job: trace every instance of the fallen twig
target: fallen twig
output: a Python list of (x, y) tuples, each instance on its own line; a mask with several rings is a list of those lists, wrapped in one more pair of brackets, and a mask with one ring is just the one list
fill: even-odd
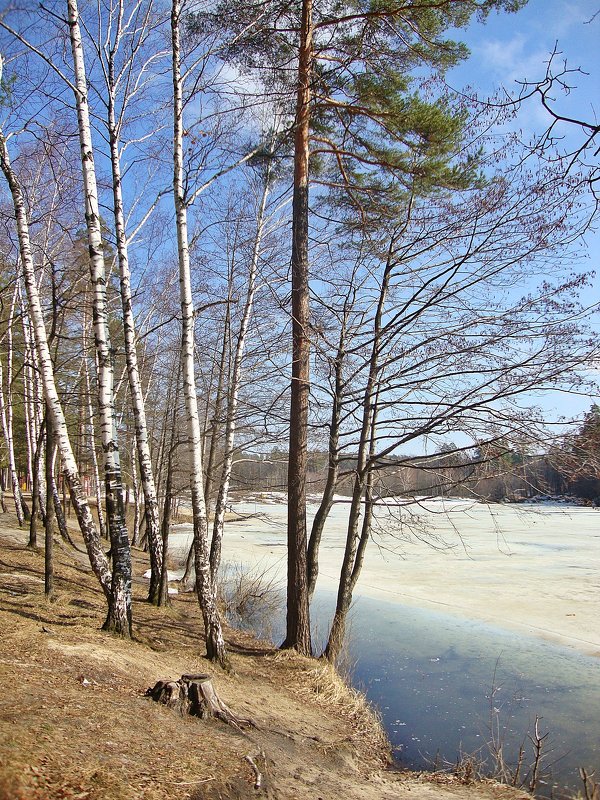
[(249, 754), (244, 757), (255, 773), (255, 777), (254, 790), (260, 790), (262, 783), (262, 775), (257, 766), (254, 760)]

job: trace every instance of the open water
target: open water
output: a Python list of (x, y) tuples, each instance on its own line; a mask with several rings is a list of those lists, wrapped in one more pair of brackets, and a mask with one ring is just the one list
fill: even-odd
[[(577, 613), (561, 613), (563, 628), (597, 603), (599, 555), (598, 513), (578, 509), (563, 514), (552, 508), (543, 514), (529, 515), (514, 509), (500, 510), (491, 523), (483, 510), (476, 507), (454, 517), (445, 527), (464, 532), (458, 548), (421, 546), (411, 558), (411, 541), (406, 541), (399, 561), (375, 547), (362, 590), (360, 581), (351, 615), (344, 663), (354, 685), (363, 690), (379, 710), (400, 766), (418, 769), (449, 765), (465, 754), (491, 766), (494, 752), (501, 746), (504, 760), (514, 767), (521, 747), (524, 751), (521, 779), (526, 781), (534, 757), (532, 740), (535, 724), (544, 738), (538, 792), (557, 796), (563, 788), (580, 790), (579, 767), (600, 775), (600, 658), (529, 635), (477, 620), (466, 608), (464, 615), (419, 607), (419, 590), (431, 597), (438, 585), (446, 602), (453, 586), (442, 586), (451, 569), (456, 573), (453, 584), (461, 602), (472, 606), (479, 590), (487, 603), (518, 597), (519, 587), (536, 582), (534, 596), (547, 592), (547, 603), (560, 593), (566, 609)], [(284, 506), (243, 505), (242, 511), (258, 515), (227, 528), (223, 558), (266, 570), (268, 576), (285, 574)], [(324, 640), (335, 603), (331, 580), (317, 590), (312, 612), (315, 643)], [(343, 509), (338, 509), (323, 545), (322, 575), (336, 577), (332, 560), (342, 552)], [(269, 615), (269, 628), (260, 630), (279, 642), (284, 622)], [(588, 645), (573, 627), (573, 641)], [(173, 538), (182, 544), (184, 527), (178, 525), (179, 535)], [(443, 528), (443, 519), (436, 515), (433, 527)], [(403, 595), (410, 596), (410, 606), (402, 602)], [(532, 625), (540, 634), (552, 633)]]
[(573, 650), (483, 624), (433, 612), (360, 597), (353, 611), (348, 653), (353, 683), (363, 690), (380, 711), (397, 759), (402, 765), (417, 769), (456, 761), (461, 754), (475, 754), (477, 759), (491, 764), (493, 751), (501, 744), (506, 762), (516, 765), (520, 746), (525, 746), (523, 779), (535, 756), (529, 736), (534, 733), (537, 715), (539, 733), (548, 737), (544, 740), (540, 790), (548, 796), (553, 786), (579, 788), (578, 767), (600, 768), (600, 661)]
[[(449, 768), (464, 756), (473, 756), (484, 774), (493, 770), (494, 754), (501, 747), (504, 760), (513, 773), (521, 746), (524, 750), (519, 782), (528, 783), (535, 756), (532, 739), (538, 722), (538, 734), (544, 738), (536, 793), (548, 796), (581, 790), (580, 766), (600, 776), (600, 660), (568, 648), (474, 621), (366, 597), (358, 597), (351, 611), (347, 645), (341, 667), (348, 672), (352, 685), (364, 692), (380, 713), (399, 766), (411, 769)], [(322, 645), (335, 601), (335, 594), (320, 590), (315, 597), (312, 613), (315, 646)], [(269, 619), (268, 628), (258, 627), (258, 634), (269, 635), (276, 644), (283, 638), (284, 616)]]

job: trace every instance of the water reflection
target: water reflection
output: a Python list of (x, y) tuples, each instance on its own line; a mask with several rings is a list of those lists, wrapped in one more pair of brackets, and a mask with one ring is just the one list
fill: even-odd
[(454, 762), (458, 754), (478, 751), (480, 757), (489, 759), (491, 741), (501, 742), (507, 760), (516, 763), (520, 745), (527, 747), (526, 765), (534, 758), (528, 734), (533, 733), (536, 715), (541, 717), (540, 733), (549, 732), (545, 745), (546, 794), (553, 784), (578, 788), (578, 767), (600, 767), (600, 689), (598, 660), (571, 650), (507, 632), (475, 622), (464, 621), (436, 613), (363, 598), (355, 604), (348, 648), (349, 658), (354, 664), (352, 679), (381, 710), (386, 729), (402, 765), (421, 769), (441, 760)]
[[(398, 763), (414, 770), (454, 763), (460, 754), (473, 754), (491, 764), (494, 745), (502, 745), (505, 761), (515, 766), (520, 746), (525, 748), (522, 778), (533, 760), (533, 749), (529, 736), (534, 731), (536, 716), (540, 717), (540, 734), (549, 733), (544, 745), (540, 794), (557, 796), (556, 787), (580, 790), (578, 769), (581, 765), (589, 770), (600, 767), (600, 661), (565, 648), (472, 621), (363, 597), (352, 608), (347, 647), (343, 655), (343, 667), (347, 668), (352, 682), (379, 708)], [(324, 591), (317, 593), (312, 610), (315, 648), (323, 647), (336, 595)], [(275, 623), (271, 614), (269, 633), (276, 643), (283, 637), (283, 617)]]

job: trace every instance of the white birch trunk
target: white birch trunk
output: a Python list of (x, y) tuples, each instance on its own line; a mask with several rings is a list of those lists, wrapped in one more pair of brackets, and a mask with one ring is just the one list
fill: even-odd
[(13, 345), (12, 328), (14, 321), (14, 313), (18, 288), (16, 283), (11, 304), (7, 328), (7, 386), (6, 395), (4, 394), (3, 383), (2, 364), (0, 359), (0, 414), (3, 432), (7, 448), (7, 454), (14, 504), (19, 526), (23, 526), (25, 519), (23, 508), (23, 499), (19, 482), (14, 447), (12, 397), (11, 388), (12, 378)]
[(5, 141), (0, 132), (0, 166), (8, 182), (12, 197), (16, 220), (23, 274), (45, 395), (49, 410), (52, 415), (55, 434), (61, 458), (64, 476), (69, 488), (70, 496), (75, 509), (92, 567), (108, 599), (111, 594), (111, 575), (108, 561), (101, 547), (92, 515), (81, 489), (81, 485), (64, 415), (56, 387), (52, 363), (35, 275), (33, 258), (30, 241), (25, 201), (20, 186), (12, 169)]
[(138, 545), (140, 531), (140, 487), (137, 474), (136, 458), (137, 446), (135, 432), (133, 438), (134, 439), (133, 444), (131, 461), (132, 481), (132, 486), (134, 498), (134, 516), (132, 528), (132, 537), (131, 541), (133, 547)]
[[(87, 342), (87, 320), (84, 311), (84, 318), (82, 328), (83, 363), (85, 383), (84, 433), (87, 433), (89, 450), (91, 459), (98, 521), (101, 538), (107, 538), (107, 533), (103, 505), (98, 461), (96, 451), (96, 440), (94, 420), (94, 413), (92, 401), (90, 373)], [(87, 414), (87, 423), (85, 420)]]
[(114, 369), (113, 356), (109, 334), (106, 303), (106, 279), (96, 176), (88, 104), (87, 83), (77, 1), (67, 0), (69, 30), (75, 80), (75, 98), (77, 109), (87, 228), (93, 298), (95, 347), (98, 359), (98, 401), (102, 444), (104, 457), (106, 507), (113, 565), (109, 610), (104, 629), (126, 637), (131, 637), (131, 562), (130, 545), (125, 522), (121, 472), (115, 420), (114, 395)]
[(55, 478), (55, 467), (56, 457), (58, 453), (58, 446), (56, 442), (56, 437), (54, 436), (52, 452), (52, 459), (51, 470), (52, 478), (51, 491), (53, 512), (56, 520), (61, 537), (73, 547), (76, 547), (69, 533), (67, 526), (63, 507), (60, 500), (57, 482)]
[(52, 510), (53, 500), (52, 494), (53, 474), (54, 435), (52, 421), (52, 416), (48, 408), (48, 404), (45, 404), (46, 408), (45, 418), (46, 422), (45, 461), (45, 480), (46, 490), (45, 503), (46, 507), (45, 526), (45, 595), (49, 600), (52, 596), (54, 589), (54, 571), (53, 552), (54, 530), (54, 515)]
[(31, 349), (26, 332), (27, 326), (24, 313), (22, 312), (21, 320), (24, 337), (23, 391), (23, 404), (25, 427), (27, 450), (27, 482), (29, 487), (33, 486), (33, 477), (35, 444), (37, 440), (37, 432), (35, 429), (35, 414), (33, 411), (31, 386), (32, 372), (31, 364), (32, 360)]
[(244, 351), (248, 329), (251, 317), (256, 286), (256, 277), (265, 222), (265, 211), (268, 197), (271, 171), (268, 165), (258, 212), (256, 232), (248, 275), (247, 291), (236, 346), (232, 368), (228, 398), (223, 462), (219, 490), (215, 507), (210, 557), (210, 562), (212, 581), (216, 581), (221, 558), (221, 548), (226, 507), (231, 477), (236, 427), (236, 417)]
[[(135, 430), (135, 439), (145, 506), (146, 531), (150, 556), (151, 574), (148, 601), (158, 604), (162, 563), (162, 547), (157, 496), (148, 437), (146, 414), (136, 349), (135, 321), (132, 308), (131, 278), (122, 191), (122, 181), (119, 148), (118, 126), (115, 117), (115, 96), (114, 55), (111, 50), (108, 63), (108, 84), (109, 90), (108, 113), (108, 123), (113, 181), (113, 199), (118, 261), (120, 273), (120, 290), (122, 306), (126, 360)], [(136, 510), (140, 509), (136, 494)]]
[(182, 316), (182, 344), (181, 356), (183, 384), (187, 421), (190, 475), (194, 529), (196, 588), (205, 626), (207, 657), (227, 668), (228, 660), (217, 605), (215, 587), (211, 578), (207, 512), (203, 486), (202, 445), (195, 381), (194, 356), (194, 311), (191, 284), (186, 204), (183, 177), (183, 81), (181, 76), (180, 29), (181, 0), (173, 0), (171, 12), (172, 52), (172, 69), (174, 98), (173, 181), (179, 260), (180, 297)]
[[(212, 364), (209, 381), (206, 393), (207, 399), (205, 406), (202, 449), (204, 458), (206, 447), (210, 403), (208, 399), (212, 393), (212, 388), (215, 372), (217, 373), (217, 382), (214, 406), (212, 410), (211, 432), (208, 459), (203, 462), (206, 463), (204, 489), (207, 508), (207, 515), (210, 516), (211, 498), (214, 481), (215, 466), (221, 411), (224, 398), (224, 387), (225, 375), (228, 356), (231, 321), (232, 281), (230, 277), (221, 351), (218, 365)], [(187, 557), (182, 582), (182, 586), (188, 586), (192, 577), (194, 548), (192, 544)], [(212, 568), (213, 556), (213, 546), (211, 542), (211, 574), (214, 580), (216, 573)], [(212, 542), (216, 541), (213, 534)]]
[(32, 488), (34, 484), (34, 470), (37, 470), (38, 492), (37, 504), (41, 517), (45, 520), (46, 508), (46, 485), (44, 472), (40, 471), (39, 454), (37, 463), (35, 457), (36, 450), (40, 448), (39, 439), (43, 416), (40, 412), (43, 407), (43, 389), (40, 393), (39, 374), (39, 369), (31, 325), (27, 309), (22, 297), (21, 283), (19, 278), (18, 283), (19, 301), (21, 308), (22, 327), (24, 339), (25, 365), (23, 374), (24, 380), (24, 400), (26, 427), (28, 443), (28, 468), (30, 477), (29, 484)]

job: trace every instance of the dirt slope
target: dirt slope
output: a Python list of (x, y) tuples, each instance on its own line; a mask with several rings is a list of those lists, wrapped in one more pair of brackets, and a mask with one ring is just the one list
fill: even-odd
[[(0, 516), (0, 727), (0, 800), (135, 800), (166, 800), (268, 797), (289, 800), (372, 800), (448, 798), (467, 800), (524, 796), (490, 783), (467, 787), (449, 779), (394, 773), (385, 769), (386, 746), (378, 726), (360, 698), (347, 690), (324, 664), (263, 647), (248, 636), (235, 631), (227, 632), (235, 673), (228, 676), (205, 661), (198, 606), (193, 595), (178, 595), (169, 610), (154, 609), (143, 602), (145, 583), (135, 580), (135, 641), (127, 642), (99, 631), (104, 617), (104, 601), (83, 555), (56, 545), (56, 601), (47, 604), (43, 596), (43, 554), (26, 549), (27, 538), (9, 514)], [(143, 692), (158, 680), (192, 672), (209, 672), (222, 699), (237, 713), (254, 718), (258, 728), (242, 733), (219, 722), (185, 718), (145, 697)], [(143, 553), (135, 555), (135, 575), (142, 575), (147, 566)], [(256, 773), (251, 760), (261, 774), (261, 789), (255, 789)]]

